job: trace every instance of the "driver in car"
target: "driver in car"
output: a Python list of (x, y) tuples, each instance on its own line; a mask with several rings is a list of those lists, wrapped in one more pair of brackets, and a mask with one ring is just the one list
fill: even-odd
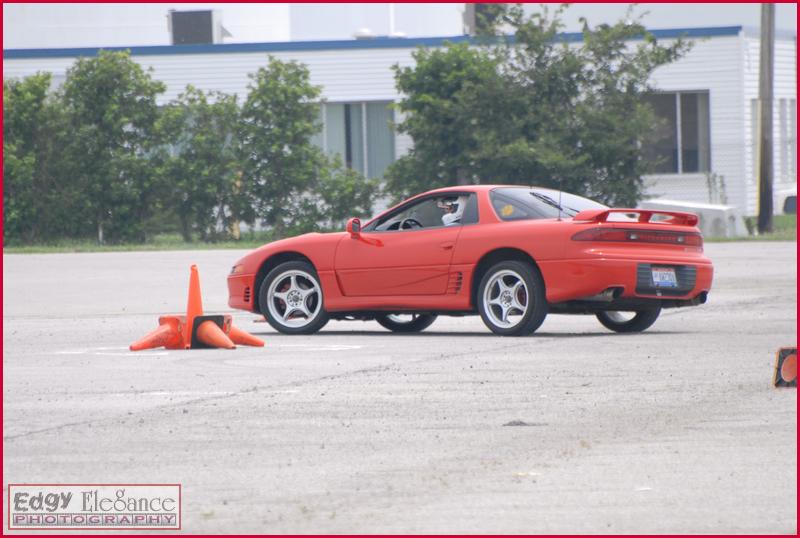
[(445, 226), (459, 225), (465, 209), (467, 196), (460, 196), (460, 197), (443, 199), (437, 203), (437, 206), (445, 212), (442, 217), (442, 221)]

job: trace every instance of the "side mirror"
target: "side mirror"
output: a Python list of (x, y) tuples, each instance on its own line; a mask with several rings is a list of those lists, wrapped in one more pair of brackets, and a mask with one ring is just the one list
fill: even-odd
[(359, 218), (352, 217), (348, 220), (346, 226), (346, 231), (350, 234), (351, 238), (355, 239), (360, 237), (361, 229), (361, 223)]

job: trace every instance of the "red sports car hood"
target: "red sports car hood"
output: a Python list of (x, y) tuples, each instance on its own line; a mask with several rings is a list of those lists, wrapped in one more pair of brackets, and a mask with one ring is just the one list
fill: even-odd
[(329, 254), (332, 261), (332, 253), (337, 243), (346, 236), (347, 232), (336, 232), (324, 233), (313, 232), (305, 234), (274, 241), (266, 244), (252, 251), (237, 261), (235, 265), (243, 265), (243, 272), (252, 273), (256, 272), (260, 264), (266, 257), (278, 252), (295, 252), (313, 260), (319, 260), (324, 266), (329, 264), (323, 262)]

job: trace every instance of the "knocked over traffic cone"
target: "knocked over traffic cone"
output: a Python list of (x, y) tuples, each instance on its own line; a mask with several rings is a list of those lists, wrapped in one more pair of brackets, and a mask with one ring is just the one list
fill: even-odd
[[(198, 324), (194, 337), (206, 347), (211, 347), (231, 349), (236, 347), (234, 343), (213, 320), (205, 320)], [(196, 348), (201, 346), (192, 346)]]
[(775, 387), (797, 387), (797, 347), (780, 348), (777, 354), (773, 383)]
[(237, 328), (231, 324), (229, 327), (228, 337), (236, 344), (259, 347), (264, 347), (264, 341), (242, 330)]
[(130, 350), (135, 351), (159, 347), (164, 347), (168, 349), (184, 349), (185, 347), (183, 340), (182, 331), (185, 319), (184, 316), (161, 316), (159, 319), (159, 327), (141, 339), (130, 345)]
[(190, 272), (190, 284), (186, 315), (167, 315), (159, 317), (159, 327), (131, 345), (129, 350), (136, 351), (159, 347), (170, 349), (225, 348), (232, 349), (238, 344), (263, 347), (263, 341), (233, 326), (231, 315), (204, 315), (197, 267), (192, 264)]

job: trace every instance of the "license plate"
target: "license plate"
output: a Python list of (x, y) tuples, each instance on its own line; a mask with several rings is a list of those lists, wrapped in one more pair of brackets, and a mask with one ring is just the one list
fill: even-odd
[(677, 287), (677, 280), (674, 268), (652, 267), (652, 279), (655, 287), (667, 287), (672, 288)]

